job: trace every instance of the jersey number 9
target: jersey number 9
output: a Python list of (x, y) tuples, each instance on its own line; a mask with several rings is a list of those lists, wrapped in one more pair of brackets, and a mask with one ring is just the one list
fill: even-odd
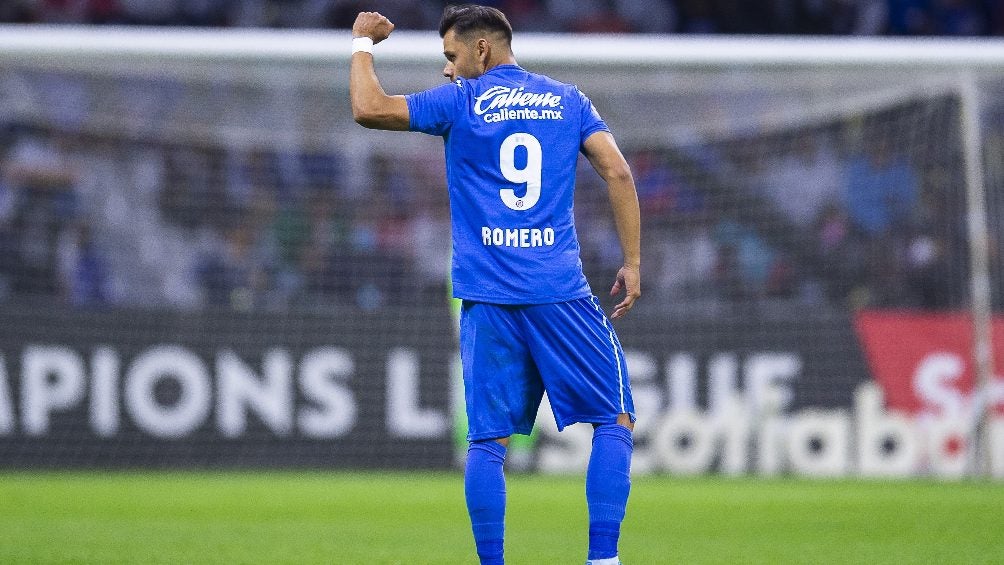
[[(513, 183), (526, 185), (525, 196), (517, 197), (514, 190), (510, 188), (500, 189), (499, 193), (504, 204), (509, 208), (515, 210), (525, 210), (534, 206), (540, 199), (542, 171), (542, 151), (539, 139), (528, 133), (515, 133), (508, 136), (502, 143), (500, 149), (500, 170), (505, 179)], [(516, 149), (521, 146), (526, 148), (526, 163), (524, 168), (520, 169), (515, 167)]]

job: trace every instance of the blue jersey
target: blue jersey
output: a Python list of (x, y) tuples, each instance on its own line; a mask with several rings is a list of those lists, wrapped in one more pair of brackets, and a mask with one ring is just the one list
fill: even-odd
[(456, 298), (499, 304), (540, 304), (570, 301), (592, 294), (583, 274), (573, 216), (573, 198), (577, 158), (584, 141), (596, 131), (609, 131), (590, 101), (577, 88), (525, 70), (515, 65), (500, 65), (474, 80), (461, 80), (407, 96), (411, 130), (444, 137), (447, 181), (450, 196), (453, 244), (453, 287)]

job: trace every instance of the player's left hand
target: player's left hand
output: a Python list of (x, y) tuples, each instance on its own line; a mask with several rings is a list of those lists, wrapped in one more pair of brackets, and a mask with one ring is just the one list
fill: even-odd
[(624, 265), (619, 269), (615, 282), (610, 291), (610, 295), (614, 296), (623, 291), (625, 292), (625, 297), (620, 303), (616, 305), (611, 316), (612, 320), (622, 317), (632, 308), (635, 301), (641, 295), (640, 282), (640, 271), (638, 267)]
[(352, 32), (353, 37), (368, 37), (372, 39), (375, 44), (387, 38), (395, 28), (394, 24), (387, 18), (378, 12), (360, 12), (357, 17), (353, 25)]

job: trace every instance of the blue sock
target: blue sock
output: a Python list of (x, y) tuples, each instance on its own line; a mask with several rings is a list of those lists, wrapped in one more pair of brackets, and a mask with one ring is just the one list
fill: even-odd
[(507, 448), (493, 440), (473, 442), (469, 446), (465, 471), (465, 495), (478, 555), (482, 565), (503, 565), (504, 520), (506, 501), (506, 487), (503, 468)]
[(630, 487), (630, 463), (633, 446), (632, 434), (628, 428), (618, 424), (599, 425), (594, 431), (591, 455), (586, 476), (586, 496), (589, 514), (589, 540), (588, 559), (608, 559), (618, 556), (618, 543), (621, 524), (624, 518)]

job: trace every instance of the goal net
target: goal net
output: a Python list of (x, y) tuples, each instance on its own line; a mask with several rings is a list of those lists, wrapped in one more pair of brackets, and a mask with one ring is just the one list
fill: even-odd
[[(337, 32), (274, 32), (11, 27), (0, 32), (0, 466), (9, 467), (205, 467), (446, 468), (454, 464), (463, 436), (455, 331), (448, 298), (449, 220), (441, 140), (417, 134), (369, 131), (354, 124), (348, 102), (348, 35)], [(1003, 390), (993, 371), (1004, 286), (1000, 258), (1004, 148), (1004, 50), (968, 42), (827, 41), (528, 35), (513, 44), (523, 66), (578, 85), (594, 102), (632, 165), (643, 214), (643, 299), (617, 327), (628, 358), (639, 419), (634, 473), (957, 476), (978, 472), (1004, 476)], [(581, 159), (575, 209), (585, 272), (604, 303), (621, 258), (604, 185)], [(441, 83), (440, 41), (434, 34), (400, 33), (375, 48), (378, 72), (388, 93), (408, 93)], [(544, 407), (537, 434), (514, 450), (513, 466), (546, 472), (580, 471), (590, 448), (587, 425), (558, 434)]]

